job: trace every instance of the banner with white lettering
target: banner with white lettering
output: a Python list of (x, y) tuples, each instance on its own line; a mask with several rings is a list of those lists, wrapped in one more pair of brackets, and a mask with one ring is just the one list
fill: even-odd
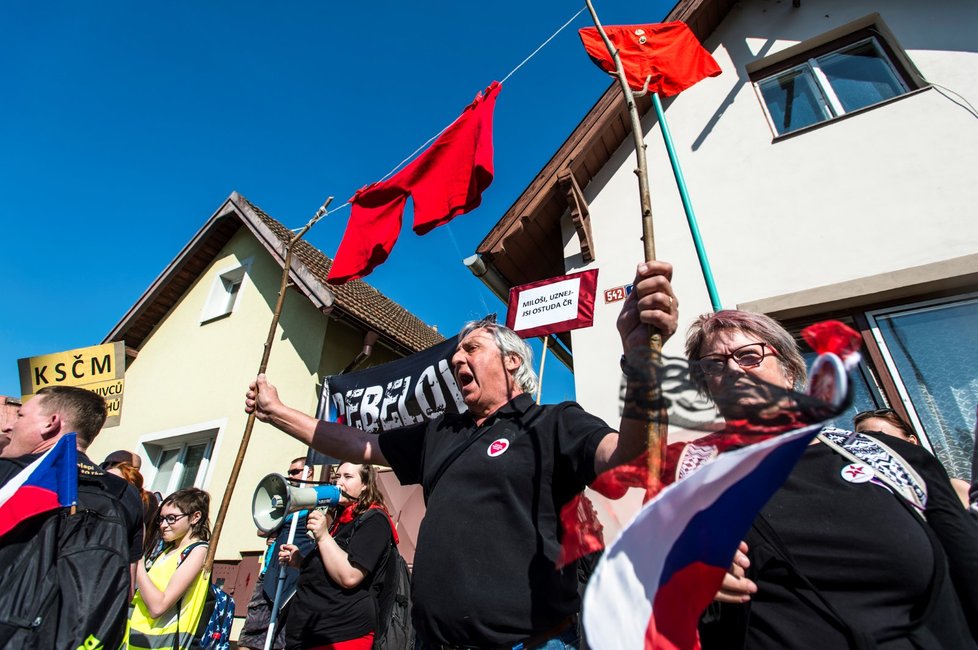
[[(408, 357), (356, 372), (329, 376), (324, 380), (316, 418), (341, 423), (374, 433), (393, 430), (433, 419), (444, 412), (457, 413), (467, 409), (452, 372), (450, 360), (457, 347), (457, 336)], [(337, 461), (310, 449), (309, 464), (336, 464)]]
[(513, 287), (510, 292), (506, 325), (524, 338), (548, 335), (592, 326), (598, 269), (561, 276)]

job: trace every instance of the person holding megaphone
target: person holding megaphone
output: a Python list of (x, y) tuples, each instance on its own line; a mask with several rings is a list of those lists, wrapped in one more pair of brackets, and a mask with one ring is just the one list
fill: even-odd
[(286, 650), (371, 650), (378, 622), (377, 599), (382, 571), (392, 544), (394, 529), (379, 490), (376, 470), (372, 465), (345, 463), (338, 468), (337, 483), (341, 494), (338, 514), (335, 519), (319, 510), (310, 511), (305, 526), (316, 542), (316, 550), (301, 558), (295, 545), (285, 543), (280, 552), (279, 561), (301, 567), (298, 585), (286, 626)]

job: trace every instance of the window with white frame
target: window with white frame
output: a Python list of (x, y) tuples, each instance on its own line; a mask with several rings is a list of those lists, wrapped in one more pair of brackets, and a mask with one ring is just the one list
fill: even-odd
[(147, 453), (149, 463), (152, 469), (152, 475), (148, 489), (166, 495), (183, 488), (192, 487), (202, 488), (211, 460), (218, 431), (216, 428), (207, 430), (144, 442), (143, 446)]
[(769, 120), (777, 135), (783, 135), (875, 105), (905, 94), (919, 86), (917, 80), (904, 67), (891, 46), (877, 29), (866, 28), (766, 67), (762, 67), (750, 75), (756, 86)]
[(201, 315), (201, 322), (205, 323), (231, 314), (236, 304), (245, 278), (251, 262), (250, 258), (239, 266), (221, 273), (215, 278)]

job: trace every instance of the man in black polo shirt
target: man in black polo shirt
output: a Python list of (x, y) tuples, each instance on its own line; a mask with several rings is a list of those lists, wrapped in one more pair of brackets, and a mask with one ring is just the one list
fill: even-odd
[[(412, 578), (413, 614), (421, 648), (535, 648), (554, 640), (575, 648), (578, 634), (574, 619), (579, 607), (576, 566), (555, 569), (560, 546), (560, 509), (601, 472), (633, 459), (645, 450), (645, 420), (622, 419), (618, 433), (571, 401), (551, 406), (537, 406), (531, 396), (538, 380), (529, 365), (529, 348), (513, 331), (484, 320), (463, 327), (451, 364), (468, 411), (459, 415), (443, 415), (426, 423), (376, 435), (335, 423), (318, 421), (281, 403), (274, 388), (261, 375), (248, 391), (246, 410), (321, 451), (339, 459), (390, 465), (403, 484), (420, 483), (424, 488), (427, 510), (420, 529)], [(624, 353), (648, 344), (648, 325), (669, 336), (677, 329), (677, 304), (670, 285), (671, 265), (659, 262), (639, 264), (633, 291), (625, 301), (618, 322)]]
[[(118, 540), (118, 548), (96, 548), (90, 575), (60, 576), (57, 610), (53, 606), (38, 618), (43, 629), (30, 633), (31, 642), (43, 647), (116, 647), (122, 641), (129, 603), (133, 594), (136, 563), (142, 556), (143, 532), (143, 514), (141, 498), (135, 488), (122, 478), (107, 473), (89, 459), (85, 452), (102, 427), (106, 418), (106, 404), (102, 397), (90, 391), (71, 386), (51, 386), (40, 390), (20, 407), (14, 420), (3, 427), (2, 433), (10, 440), (0, 453), (0, 486), (4, 485), (69, 433), (76, 433), (78, 478), (77, 515), (100, 526), (114, 526), (113, 533), (105, 537)], [(3, 537), (0, 547), (0, 567), (16, 566), (24, 553), (38, 553), (36, 540), (56, 512), (37, 515), (21, 522)], [(0, 577), (0, 593), (15, 592), (24, 585), (12, 583), (23, 578), (5, 573)], [(121, 555), (128, 563), (128, 577), (125, 564), (119, 564)], [(21, 645), (24, 641), (10, 641), (11, 645)], [(111, 566), (119, 568), (119, 573), (113, 573)]]

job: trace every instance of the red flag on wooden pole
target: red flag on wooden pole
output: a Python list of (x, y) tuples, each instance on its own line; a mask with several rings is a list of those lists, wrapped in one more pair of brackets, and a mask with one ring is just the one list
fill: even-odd
[[(637, 91), (642, 91), (648, 78), (648, 91), (668, 96), (678, 94), (706, 77), (719, 75), (721, 71), (715, 60), (702, 46), (696, 37), (685, 23), (677, 21), (668, 23), (637, 25), (609, 26), (604, 28), (610, 40), (619, 53), (629, 87)], [(615, 74), (616, 66), (596, 28), (590, 27), (578, 30), (582, 43), (593, 62), (608, 73)]]

